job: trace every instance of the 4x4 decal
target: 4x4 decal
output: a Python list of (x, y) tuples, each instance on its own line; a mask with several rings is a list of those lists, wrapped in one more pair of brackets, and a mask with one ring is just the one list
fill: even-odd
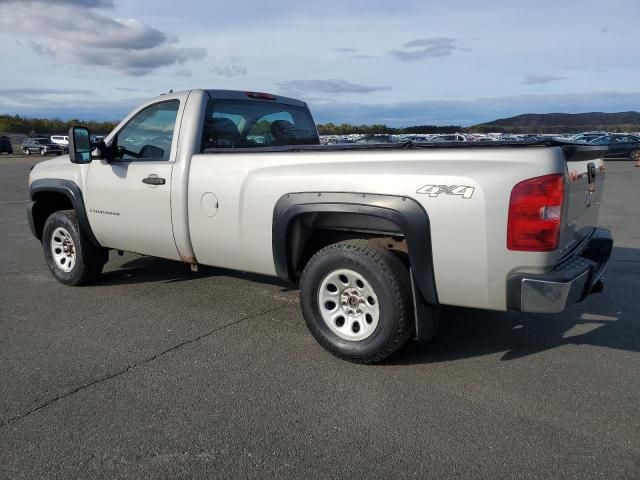
[(425, 185), (417, 190), (416, 193), (421, 194), (426, 194), (432, 197), (437, 197), (441, 194), (452, 195), (458, 195), (465, 199), (470, 199), (474, 193), (475, 187), (460, 185)]

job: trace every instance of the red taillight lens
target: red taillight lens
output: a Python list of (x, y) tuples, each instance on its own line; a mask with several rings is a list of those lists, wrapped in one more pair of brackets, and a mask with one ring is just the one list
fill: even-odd
[(521, 181), (512, 190), (510, 198), (507, 233), (507, 246), (508, 250), (529, 251), (551, 251), (558, 248), (564, 192), (564, 174), (553, 174)]

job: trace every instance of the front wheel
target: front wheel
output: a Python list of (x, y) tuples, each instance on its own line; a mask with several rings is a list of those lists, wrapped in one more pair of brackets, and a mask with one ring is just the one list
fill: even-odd
[(40, 154), (41, 156), (45, 156), (46, 154), (46, 150), (44, 149), (40, 149)]
[(23, 150), (23, 153), (27, 156), (29, 156), (31, 153), (31, 151), (27, 148)]
[(410, 337), (414, 330), (412, 302), (409, 272), (401, 260), (388, 250), (366, 240), (349, 240), (327, 246), (316, 253), (306, 265), (300, 283), (300, 299), (304, 317), (309, 330), (322, 347), (340, 358), (359, 363), (375, 363), (383, 360), (400, 348)]
[(99, 276), (108, 258), (108, 250), (94, 246), (80, 229), (75, 212), (72, 210), (56, 211), (49, 216), (45, 223), (43, 231), (42, 242), (45, 258), (48, 266), (55, 278), (62, 283), (68, 285), (84, 285), (94, 282)]
[(635, 149), (631, 151), (629, 155), (630, 160), (638, 162), (640, 162), (640, 149)]

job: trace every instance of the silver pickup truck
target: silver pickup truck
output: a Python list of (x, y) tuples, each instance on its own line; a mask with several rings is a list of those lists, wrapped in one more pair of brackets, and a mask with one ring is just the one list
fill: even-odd
[(215, 90), (193, 90), (163, 95), (139, 106), (93, 149), (88, 129), (76, 126), (70, 130), (69, 154), (37, 164), (31, 173), (28, 215), (34, 236), (42, 242), (45, 258), (54, 277), (67, 285), (81, 285), (97, 281), (111, 250), (129, 251), (184, 262), (195, 268), (201, 264), (269, 275), (299, 284), (301, 309), (309, 329), (320, 344), (335, 355), (354, 362), (372, 363), (385, 359), (412, 337), (427, 340), (436, 333), (441, 305), (555, 314), (602, 287), (601, 278), (613, 245), (609, 231), (596, 227), (605, 173), (604, 148), (547, 141), (535, 143), (352, 145), (321, 146), (310, 111), (303, 101), (262, 93)]

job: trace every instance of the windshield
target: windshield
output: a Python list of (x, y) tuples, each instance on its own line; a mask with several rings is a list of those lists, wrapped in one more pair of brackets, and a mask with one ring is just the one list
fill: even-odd
[(204, 123), (202, 141), (202, 151), (214, 148), (249, 148), (294, 145), (319, 145), (319, 139), (315, 125), (307, 108), (268, 101), (242, 100), (209, 100)]

